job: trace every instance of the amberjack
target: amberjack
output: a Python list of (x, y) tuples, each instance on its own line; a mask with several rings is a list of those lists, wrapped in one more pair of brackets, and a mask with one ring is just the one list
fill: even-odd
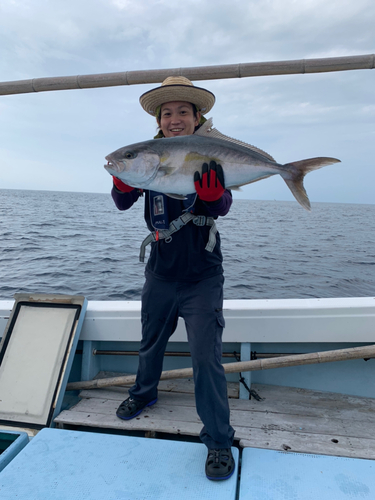
[(231, 138), (221, 133), (212, 126), (212, 118), (210, 118), (192, 135), (150, 140), (123, 147), (106, 156), (107, 163), (104, 167), (108, 172), (130, 186), (164, 193), (174, 198), (183, 199), (188, 195), (195, 192), (194, 181), (194, 174), (197, 170), (201, 174), (203, 163), (209, 163), (212, 159), (222, 166), (224, 172), (225, 188), (235, 190), (242, 186), (279, 174), (284, 180), (298, 202), (307, 210), (311, 209), (309, 199), (303, 184), (304, 176), (309, 172), (341, 161), (335, 158), (319, 157), (292, 162), (283, 165), (276, 162), (273, 157), (261, 150), (249, 144)]

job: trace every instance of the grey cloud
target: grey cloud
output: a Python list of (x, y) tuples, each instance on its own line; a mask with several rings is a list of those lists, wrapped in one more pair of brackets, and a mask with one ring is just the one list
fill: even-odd
[[(159, 68), (212, 65), (374, 53), (375, 41), (375, 4), (372, 0), (344, 1), (309, 0), (298, 2), (290, 0), (231, 0), (172, 2), (168, 0), (70, 0), (50, 2), (46, 0), (2, 0), (0, 8), (0, 69), (2, 81), (60, 75), (71, 75)], [(342, 201), (373, 202), (374, 169), (371, 162), (375, 131), (374, 70), (350, 72), (195, 82), (213, 91), (218, 99), (211, 114), (218, 129), (227, 134), (259, 146), (281, 161), (291, 161), (313, 155), (338, 156), (342, 161), (339, 167), (328, 167), (310, 176), (308, 190), (312, 201)], [(0, 164), (2, 168), (2, 186), (38, 189), (109, 191), (110, 178), (103, 168), (104, 155), (118, 147), (154, 136), (156, 122), (143, 112), (138, 101), (139, 95), (154, 85), (135, 86), (0, 97), (1, 123)], [(287, 191), (282, 183), (264, 181), (245, 189), (246, 196), (283, 199)]]

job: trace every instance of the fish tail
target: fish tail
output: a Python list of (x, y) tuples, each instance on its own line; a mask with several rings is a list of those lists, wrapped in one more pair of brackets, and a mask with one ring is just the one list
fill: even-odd
[(303, 181), (306, 174), (321, 167), (339, 162), (341, 161), (335, 158), (323, 157), (316, 157), (318, 158), (313, 158), (289, 163), (284, 165), (286, 174), (283, 178), (296, 199), (301, 205), (304, 208), (310, 212), (311, 208), (309, 199), (303, 184)]

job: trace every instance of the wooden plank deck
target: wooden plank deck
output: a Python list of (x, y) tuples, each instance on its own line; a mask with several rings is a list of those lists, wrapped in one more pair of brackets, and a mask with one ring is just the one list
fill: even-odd
[[(263, 400), (238, 400), (238, 384), (228, 383), (228, 391), (230, 396), (231, 422), (236, 432), (235, 437), (241, 447), (250, 447), (286, 451), (357, 458), (375, 459), (375, 399), (347, 396), (334, 393), (312, 391), (302, 389), (252, 384), (253, 388)], [(55, 421), (58, 427), (71, 429), (85, 427), (122, 432), (141, 431), (150, 436), (164, 434), (199, 437), (202, 424), (196, 412), (193, 390), (193, 382), (189, 380), (177, 380), (160, 383), (158, 404), (146, 409), (137, 417), (129, 421), (122, 421), (116, 417), (115, 412), (119, 404), (128, 397), (127, 388), (117, 387), (84, 391), (80, 393), (81, 401), (73, 407), (60, 413)]]

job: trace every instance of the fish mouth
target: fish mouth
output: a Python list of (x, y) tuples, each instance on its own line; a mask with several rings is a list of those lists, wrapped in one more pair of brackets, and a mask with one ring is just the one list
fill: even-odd
[(106, 156), (105, 159), (107, 160), (107, 164), (104, 165), (104, 168), (109, 171), (120, 172), (121, 170), (116, 162), (115, 162), (108, 156)]

